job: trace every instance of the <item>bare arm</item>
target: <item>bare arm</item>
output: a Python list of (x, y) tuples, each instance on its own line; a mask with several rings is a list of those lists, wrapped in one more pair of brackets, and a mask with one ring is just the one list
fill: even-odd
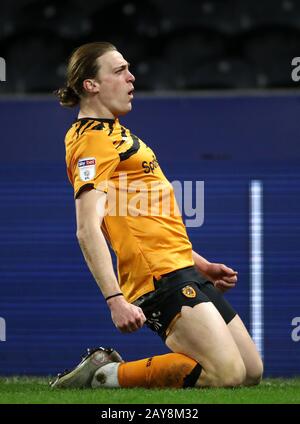
[(196, 266), (201, 273), (201, 274), (205, 275), (208, 272), (209, 268), (210, 262), (206, 260), (206, 259), (194, 251), (192, 251), (192, 256)]
[(211, 263), (194, 251), (193, 250), (192, 254), (195, 265), (198, 269), (201, 274), (215, 285), (219, 289), (224, 292), (231, 288), (235, 287), (237, 281), (237, 277), (238, 273), (232, 269), (223, 264), (215, 263)]
[[(114, 272), (110, 253), (105, 239), (101, 229), (101, 225), (104, 214), (104, 208), (106, 200), (106, 194), (102, 192), (94, 190), (90, 190), (82, 192), (76, 202), (77, 237), (83, 254), (88, 266), (98, 285), (104, 297), (107, 297), (121, 292), (117, 279)], [(107, 302), (111, 312), (113, 322), (120, 331), (125, 332), (129, 332), (134, 331), (143, 326), (146, 319), (141, 309), (127, 302), (123, 296), (110, 298)]]

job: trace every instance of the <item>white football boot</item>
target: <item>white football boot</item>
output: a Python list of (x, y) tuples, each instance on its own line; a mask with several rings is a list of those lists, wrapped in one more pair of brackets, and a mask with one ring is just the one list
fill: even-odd
[(71, 370), (67, 370), (62, 373), (58, 374), (57, 378), (49, 383), (52, 388), (92, 388), (91, 383), (93, 379), (95, 372), (100, 368), (110, 363), (119, 363), (123, 362), (122, 358), (118, 352), (111, 348), (107, 348), (99, 347), (100, 348), (88, 349), (87, 354), (83, 356), (81, 361), (75, 368)]

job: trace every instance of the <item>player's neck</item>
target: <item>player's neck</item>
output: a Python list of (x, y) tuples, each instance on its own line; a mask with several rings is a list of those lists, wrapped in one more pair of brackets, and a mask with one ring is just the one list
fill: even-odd
[(100, 103), (95, 98), (93, 99), (86, 99), (82, 100), (80, 104), (80, 108), (78, 116), (78, 119), (88, 117), (95, 118), (112, 119), (116, 119), (116, 118), (105, 106)]

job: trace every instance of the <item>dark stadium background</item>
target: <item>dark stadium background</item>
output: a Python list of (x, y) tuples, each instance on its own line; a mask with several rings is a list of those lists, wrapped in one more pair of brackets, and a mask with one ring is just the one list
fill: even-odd
[(295, 0), (252, 0), (120, 1), (47, 1), (19, 0), (1, 3), (0, 26), (0, 56), (6, 60), (6, 82), (0, 82), (1, 157), (0, 162), (0, 317), (6, 320), (6, 341), (0, 341), (0, 375), (49, 375), (75, 364), (86, 347), (101, 345), (114, 346), (129, 360), (165, 352), (164, 344), (146, 328), (129, 336), (120, 335), (111, 322), (109, 311), (85, 264), (76, 240), (73, 194), (65, 173), (63, 137), (76, 115), (76, 110), (63, 110), (51, 95), (52, 91), (63, 84), (66, 58), (75, 47), (89, 41), (108, 40), (114, 43), (131, 63), (136, 79), (136, 96), (133, 112), (121, 120), (155, 150), (160, 164), (170, 180), (205, 181), (205, 220), (203, 226), (188, 230), (194, 249), (212, 261), (223, 262), (239, 270), (239, 285), (227, 295), (249, 328), (251, 320), (250, 278), (250, 227), (249, 188), (251, 180), (261, 180), (263, 188), (263, 320), (265, 376), (299, 376), (300, 342), (292, 340), (292, 319), (300, 316), (299, 256), (300, 252), (300, 128), (300, 83), (292, 80), (292, 58), (300, 56), (300, 3)]

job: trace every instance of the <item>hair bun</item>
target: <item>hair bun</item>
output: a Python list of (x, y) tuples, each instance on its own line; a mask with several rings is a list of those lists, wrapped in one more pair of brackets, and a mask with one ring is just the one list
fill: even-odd
[(69, 107), (73, 107), (79, 104), (80, 98), (73, 89), (69, 86), (58, 89), (55, 93), (58, 98), (61, 105), (64, 106)]

